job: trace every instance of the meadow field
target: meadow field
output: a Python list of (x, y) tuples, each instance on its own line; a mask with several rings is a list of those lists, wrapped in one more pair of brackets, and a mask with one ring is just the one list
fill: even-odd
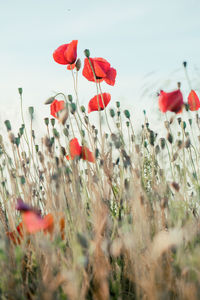
[[(105, 58), (91, 58), (89, 49), (85, 50), (85, 60), (81, 62), (77, 55), (77, 40), (57, 47), (53, 55), (54, 60), (72, 76), (73, 95), (58, 93), (43, 101), (49, 106), (49, 115), (40, 126), (46, 128), (46, 134), (40, 139), (39, 129), (35, 130), (33, 124), (35, 111), (33, 106), (29, 107), (29, 122), (24, 122), (23, 100), (23, 88), (19, 87), (19, 96), (21, 103), (21, 128), (13, 130), (12, 120), (5, 120), (6, 135), (0, 135), (0, 293), (0, 299), (19, 300), (27, 299), (64, 300), (109, 300), (142, 299), (147, 300), (200, 299), (200, 222), (199, 215), (200, 183), (200, 119), (198, 113), (200, 103), (197, 93), (192, 89), (187, 70), (187, 62), (182, 63), (189, 86), (189, 93), (182, 95), (180, 82), (174, 82), (174, 91), (160, 91), (158, 98), (158, 113), (162, 115), (165, 131), (161, 133), (159, 123), (157, 131), (152, 130), (146, 112), (138, 130), (134, 131), (134, 116), (118, 101), (113, 103), (112, 95), (101, 89), (102, 80), (114, 88), (117, 72)], [(86, 85), (95, 85), (97, 91), (88, 102), (88, 107), (81, 105), (78, 87), (78, 76), (84, 76)], [(95, 123), (89, 119), (91, 114), (95, 114)]]

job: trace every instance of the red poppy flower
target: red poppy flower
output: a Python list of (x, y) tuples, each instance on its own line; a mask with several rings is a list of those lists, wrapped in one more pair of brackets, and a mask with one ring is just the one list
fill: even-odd
[(170, 111), (172, 112), (179, 113), (182, 111), (183, 101), (183, 97), (181, 92), (179, 89), (172, 92), (168, 93), (167, 93), (161, 90), (160, 93), (158, 101), (159, 101), (159, 107), (162, 112)]
[(80, 146), (78, 141), (77, 138), (75, 138), (71, 140), (69, 144), (70, 156), (68, 155), (66, 156), (67, 160), (70, 160), (71, 157), (72, 161), (75, 157), (79, 157), (84, 160), (86, 160), (90, 162), (95, 162), (95, 159), (93, 153), (85, 146)]
[(190, 94), (189, 92), (188, 101), (189, 109), (192, 111), (197, 111), (200, 107), (200, 102), (199, 98), (195, 92), (194, 90), (191, 90)]
[[(103, 109), (107, 106), (111, 99), (111, 95), (108, 93), (104, 93), (102, 94), (103, 95), (99, 94), (95, 96), (89, 101), (88, 108), (88, 113), (93, 112), (91, 111), (105, 110)], [(102, 102), (102, 98), (103, 96), (103, 100)]]
[(65, 102), (63, 100), (59, 101), (55, 99), (51, 104), (50, 107), (50, 112), (53, 117), (57, 118), (57, 113), (64, 109), (65, 107)]
[[(94, 69), (94, 71), (97, 81), (101, 82), (101, 81), (105, 80), (106, 83), (113, 86), (115, 83), (116, 74), (116, 70), (115, 69), (110, 67), (110, 63), (108, 63), (105, 59), (101, 58), (90, 58), (90, 62), (89, 63), (89, 59), (87, 58), (85, 58), (83, 71), (82, 73), (84, 77), (90, 81), (95, 82), (95, 78), (93, 72)], [(91, 62), (93, 69), (92, 71), (92, 69), (90, 65), (90, 63)]]
[(55, 61), (56, 62), (63, 65), (73, 65), (75, 62), (77, 58), (77, 45), (78, 41), (77, 40), (73, 40), (71, 43), (62, 45), (55, 50), (53, 54), (53, 57)]

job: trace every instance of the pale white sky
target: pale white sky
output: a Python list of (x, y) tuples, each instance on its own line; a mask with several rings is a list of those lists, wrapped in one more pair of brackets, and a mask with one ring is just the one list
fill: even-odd
[[(78, 56), (84, 61), (83, 50), (89, 47), (92, 57), (105, 57), (117, 71), (116, 84), (113, 88), (103, 83), (103, 91), (112, 93), (111, 107), (115, 101), (121, 100), (124, 109), (128, 106), (137, 120), (141, 118), (143, 108), (151, 112), (157, 110), (157, 103), (154, 94), (161, 89), (171, 89), (176, 88), (176, 81), (183, 81), (183, 87), (187, 94), (188, 88), (184, 79), (182, 63), (186, 59), (189, 63), (191, 77), (194, 81), (194, 88), (200, 87), (199, 83), (200, 51), (200, 40), (199, 36), (200, 28), (200, 0), (194, 0), (110, 0), (94, 1), (84, 0), (75, 1), (61, 0), (0, 0), (0, 102), (1, 106), (0, 115), (0, 122), (9, 117), (19, 119), (19, 98), (17, 89), (22, 86), (24, 90), (24, 102), (25, 110), (28, 106), (33, 105), (39, 118), (49, 116), (49, 108), (43, 105), (44, 101), (55, 92), (62, 91), (66, 93), (73, 93), (71, 73), (64, 66), (56, 64), (52, 58), (52, 53), (57, 47), (74, 39), (78, 39)], [(80, 75), (79, 89), (80, 102), (86, 105), (89, 99), (95, 95), (95, 86)]]

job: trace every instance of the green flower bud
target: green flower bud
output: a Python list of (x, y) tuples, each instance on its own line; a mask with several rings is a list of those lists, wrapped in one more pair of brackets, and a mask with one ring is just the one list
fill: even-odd
[(55, 120), (56, 119), (52, 118), (50, 120), (52, 127), (56, 126), (55, 125)]
[(88, 58), (90, 57), (90, 53), (89, 49), (85, 49), (84, 51), (84, 55)]
[(81, 67), (81, 60), (78, 58), (75, 65), (77, 71), (79, 71)]
[(23, 92), (23, 89), (22, 88), (18, 88), (18, 91), (20, 95), (21, 96)]
[(71, 103), (70, 106), (70, 110), (73, 115), (76, 111), (76, 104), (75, 103)]
[(187, 62), (185, 60), (183, 63), (184, 68), (188, 67), (187, 66)]
[(116, 107), (119, 108), (120, 108), (120, 102), (118, 100), (116, 103)]
[(67, 138), (69, 136), (69, 132), (67, 128), (65, 128), (63, 129), (63, 133)]
[(55, 99), (55, 97), (51, 97), (47, 99), (44, 103), (46, 105), (51, 104)]
[(31, 119), (33, 119), (34, 110), (34, 106), (33, 108), (32, 106), (28, 108)]
[(82, 113), (85, 113), (86, 110), (84, 106), (83, 105), (79, 108), (81, 108)]
[(7, 120), (4, 122), (8, 132), (9, 131), (11, 130), (11, 125), (9, 120)]
[(72, 95), (71, 95), (70, 95), (67, 96), (70, 103), (71, 101), (72, 103), (73, 99)]
[(49, 124), (49, 118), (45, 117), (47, 118), (44, 118), (45, 125), (48, 126)]
[(115, 111), (112, 109), (110, 109), (110, 116), (113, 118), (115, 115)]
[(39, 146), (37, 145), (35, 145), (35, 151), (38, 152), (39, 150)]
[(128, 110), (124, 110), (124, 115), (125, 113), (126, 118), (130, 119), (130, 112)]
[(53, 128), (53, 134), (55, 138), (59, 138), (60, 137), (59, 133), (56, 128)]

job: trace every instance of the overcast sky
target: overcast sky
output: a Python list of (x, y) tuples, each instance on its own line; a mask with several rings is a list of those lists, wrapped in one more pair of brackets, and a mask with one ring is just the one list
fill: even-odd
[[(83, 60), (83, 52), (85, 48), (89, 48), (91, 52), (91, 57), (102, 57), (108, 60), (117, 71), (116, 84), (113, 88), (103, 83), (103, 90), (112, 94), (111, 107), (115, 101), (121, 100), (124, 107), (131, 108), (136, 119), (141, 117), (144, 108), (150, 111), (158, 109), (155, 95), (161, 88), (165, 90), (176, 89), (176, 81), (182, 81), (183, 89), (187, 93), (188, 89), (184, 76), (182, 65), (183, 60), (188, 61), (190, 74), (195, 88), (199, 87), (198, 83), (200, 62), (200, 40), (199, 36), (200, 28), (200, 0), (123, 0), (103, 0), (99, 1), (89, 0), (70, 1), (66, 0), (0, 0), (0, 102), (1, 106), (0, 123), (8, 116), (18, 118), (18, 111), (19, 97), (17, 91), (18, 87), (24, 87), (24, 103), (25, 109), (32, 104), (35, 108), (37, 114), (43, 117), (48, 116), (49, 108), (43, 105), (44, 101), (56, 91), (62, 91), (67, 94), (73, 93), (71, 73), (63, 66), (55, 63), (52, 58), (52, 53), (57, 47), (74, 39), (78, 39), (78, 56)], [(79, 91), (80, 102), (86, 104), (95, 93), (95, 86), (80, 75)]]

